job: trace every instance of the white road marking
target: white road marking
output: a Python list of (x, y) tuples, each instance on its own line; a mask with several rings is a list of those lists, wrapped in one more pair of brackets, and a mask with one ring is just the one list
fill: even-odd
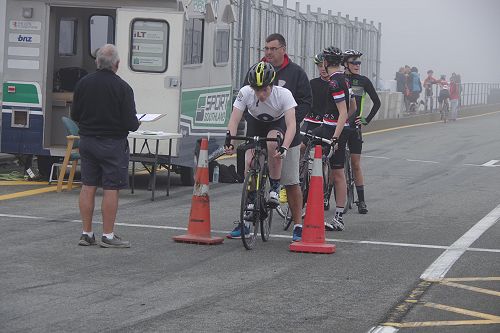
[[(500, 219), (500, 205), (499, 205), (491, 211), (491, 212), (478, 222), (461, 237), (455, 242), (439, 257), (428, 267), (420, 277), (420, 279), (431, 281), (438, 281), (442, 279), (458, 259), (468, 250), (472, 250), (469, 246), (473, 244), (477, 239)], [(369, 330), (368, 333), (394, 333), (399, 332), (397, 328), (390, 326), (381, 326), (379, 325)], [(477, 248), (472, 251), (478, 250)]]
[[(375, 241), (357, 240), (342, 239), (326, 238), (325, 242), (375, 245), (392, 246), (414, 248), (439, 249), (448, 250), (456, 250), (481, 252), (500, 253), (500, 249), (470, 248), (469, 247), (449, 246), (422, 244)], [(151, 225), (143, 224), (123, 223), (118, 222), (114, 225), (120, 226), (151, 229), (175, 230), (186, 231), (187, 227), (179, 227), (160, 225)], [(77, 223), (82, 223), (81, 220), (73, 220), (57, 219), (45, 217), (5, 214), (0, 214), (0, 217), (35, 220), (54, 221)], [(288, 235), (274, 234), (269, 235), (273, 238), (291, 239), (292, 237)], [(218, 234), (227, 234), (231, 231), (225, 230), (211, 230), (211, 232)], [(103, 224), (99, 221), (94, 221), (93, 224)]]
[(376, 326), (378, 327), (374, 327), (367, 333), (395, 333), (399, 330), (395, 328), (390, 326)]
[(410, 162), (415, 162), (430, 163), (439, 164), (439, 162), (425, 160), (411, 159), (405, 159)]
[(367, 155), (363, 155), (363, 157), (371, 158), (380, 159), (390, 159), (389, 157), (375, 156)]
[(481, 166), (490, 167), (500, 167), (500, 165), (494, 165), (498, 162), (500, 162), (500, 160), (491, 160), (487, 162), (481, 165)]
[(444, 277), (448, 271), (453, 265), (477, 239), (500, 219), (500, 205), (499, 205), (478, 222), (454, 243), (429, 266), (420, 277), (421, 279), (430, 280), (434, 280), (444, 278)]

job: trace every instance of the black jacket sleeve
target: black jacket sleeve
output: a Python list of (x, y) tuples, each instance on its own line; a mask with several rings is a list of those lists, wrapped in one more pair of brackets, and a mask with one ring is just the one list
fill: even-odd
[(366, 118), (366, 121), (369, 123), (371, 121), (378, 111), (381, 105), (381, 102), (379, 97), (371, 81), (367, 79), (367, 83), (365, 89), (366, 92), (370, 97), (373, 103), (373, 105), (369, 114)]
[(308, 113), (309, 114), (311, 112), (312, 102), (312, 92), (309, 79), (308, 79), (307, 75), (303, 69), (299, 67), (299, 69), (297, 72), (297, 83), (296, 90), (294, 96), (297, 105), (295, 114), (297, 123), (301, 123)]
[(80, 91), (79, 82), (78, 82), (74, 90), (73, 101), (72, 106), (70, 111), (70, 115), (71, 119), (78, 123), (79, 122), (82, 110), (82, 100)]
[(136, 131), (139, 127), (139, 122), (136, 115), (137, 114), (135, 105), (134, 94), (132, 88), (127, 84), (124, 90), (123, 99), (122, 98), (120, 109), (122, 114), (122, 118), (124, 122), (125, 129), (129, 131)]

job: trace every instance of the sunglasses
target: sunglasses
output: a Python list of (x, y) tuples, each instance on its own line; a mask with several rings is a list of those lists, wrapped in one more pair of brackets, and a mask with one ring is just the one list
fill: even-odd
[(356, 65), (360, 65), (361, 63), (361, 61), (352, 61), (347, 63), (350, 63), (348, 64)]

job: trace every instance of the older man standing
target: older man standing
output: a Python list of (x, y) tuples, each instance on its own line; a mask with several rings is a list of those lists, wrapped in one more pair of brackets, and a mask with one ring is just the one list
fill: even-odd
[(290, 60), (286, 52), (286, 42), (284, 37), (280, 34), (270, 34), (266, 39), (265, 52), (265, 56), (264, 60), (272, 64), (276, 70), (275, 85), (286, 88), (290, 90), (297, 104), (295, 116), (297, 124), (296, 129), (296, 134), (289, 148), (282, 167), (281, 183), (286, 189), (289, 207), (291, 208), (294, 223), (293, 240), (300, 241), (302, 232), (302, 210), (303, 198), (299, 182), (299, 170), (300, 148), (301, 139), (300, 132), (300, 124), (308, 113), (311, 111), (312, 99), (312, 95), (310, 83), (306, 73), (300, 66)]
[(80, 212), (83, 224), (83, 230), (79, 243), (82, 247), (96, 244), (92, 223), (97, 185), (102, 185), (104, 194), (101, 207), (103, 222), (103, 234), (101, 240), (101, 247), (126, 248), (130, 247), (130, 243), (115, 235), (113, 231), (118, 207), (119, 190), (128, 187), (128, 177), (129, 151), (127, 136), (130, 131), (138, 130), (139, 124), (136, 114), (134, 96), (132, 88), (116, 74), (120, 61), (116, 47), (108, 43), (98, 50), (96, 56), (97, 72), (88, 75), (79, 81), (75, 89), (73, 106), (70, 117), (79, 124), (82, 186), (79, 202)]

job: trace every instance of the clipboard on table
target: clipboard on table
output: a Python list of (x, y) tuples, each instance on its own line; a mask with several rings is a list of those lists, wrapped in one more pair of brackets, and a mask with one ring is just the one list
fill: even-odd
[(152, 122), (157, 120), (161, 118), (167, 114), (136, 114), (138, 120), (142, 122)]

